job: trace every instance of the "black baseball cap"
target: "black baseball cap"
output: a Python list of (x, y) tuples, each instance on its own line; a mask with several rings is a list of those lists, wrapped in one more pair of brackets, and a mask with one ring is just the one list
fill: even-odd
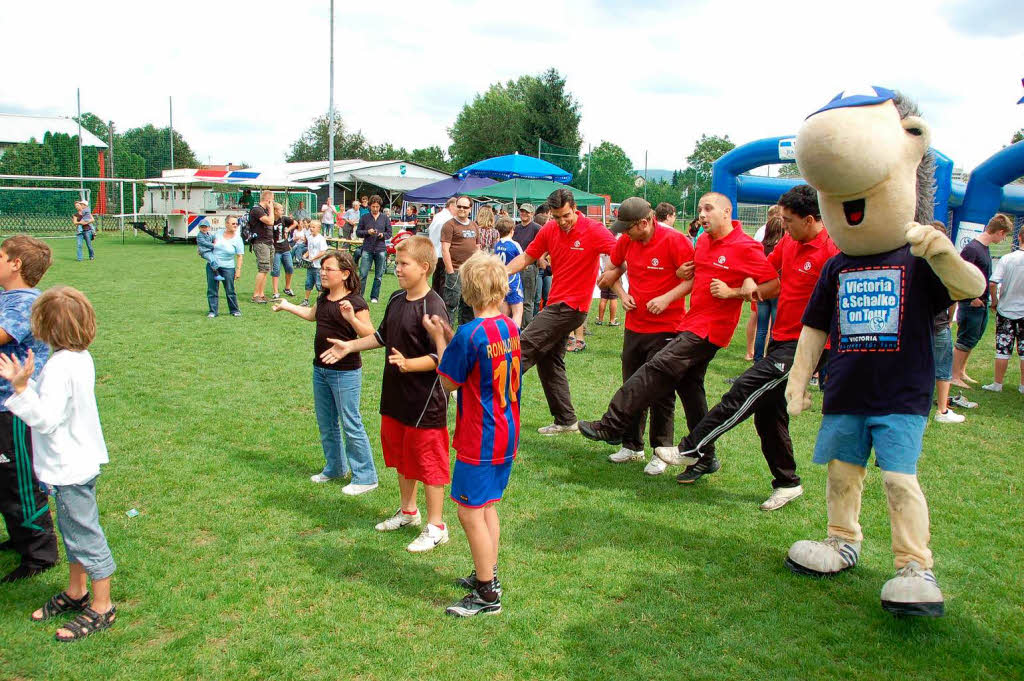
[(628, 230), (634, 223), (647, 217), (651, 214), (651, 207), (648, 201), (640, 197), (631, 197), (622, 202), (618, 210), (618, 216), (611, 226), (611, 231), (617, 234), (621, 234)]

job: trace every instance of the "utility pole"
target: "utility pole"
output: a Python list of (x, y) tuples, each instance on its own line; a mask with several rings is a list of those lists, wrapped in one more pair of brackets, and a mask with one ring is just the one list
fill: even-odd
[(79, 165), (80, 189), (80, 200), (85, 201), (85, 197), (84, 180), (84, 172), (82, 133), (81, 119), (80, 88), (76, 88), (76, 92), (78, 128)]
[(591, 167), (592, 163), (592, 153), (591, 146), (592, 145), (588, 144), (587, 165), (587, 191), (590, 192)]
[(173, 170), (175, 166), (174, 163), (174, 153), (173, 144), (174, 140), (173, 119), (173, 98), (169, 95), (169, 125), (170, 147), (170, 169)]
[(647, 178), (648, 170), (648, 153), (646, 149), (645, 151), (644, 179), (644, 199), (647, 200), (647, 190), (648, 176)]
[(329, 203), (332, 211), (335, 204), (334, 161), (334, 138), (335, 132), (333, 96), (334, 96), (334, 0), (330, 0), (330, 35), (329, 42), (330, 46), (329, 93), (329, 147), (328, 151), (329, 171)]
[[(108, 121), (108, 148), (109, 170), (109, 176), (112, 180), (115, 176), (114, 153), (114, 146), (113, 142), (114, 138), (114, 125), (113, 121)], [(112, 190), (114, 184), (110, 183), (111, 188)]]

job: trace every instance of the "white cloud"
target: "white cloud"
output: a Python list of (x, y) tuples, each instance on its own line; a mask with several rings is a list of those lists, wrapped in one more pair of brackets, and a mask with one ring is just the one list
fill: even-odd
[[(361, 129), (371, 141), (414, 147), (449, 143), (446, 132), (463, 104), (491, 83), (557, 67), (582, 105), (585, 141), (609, 140), (621, 145), (639, 166), (647, 150), (650, 167), (679, 168), (701, 133), (726, 134), (739, 143), (796, 131), (805, 115), (851, 84), (869, 83), (902, 89), (918, 100), (933, 127), (933, 144), (969, 170), (1007, 142), (1012, 131), (1024, 126), (1024, 107), (1018, 106), (1023, 48), (1021, 23), (1008, 20), (1017, 9), (1007, 4), (1006, 36), (992, 35), (962, 3), (865, 1), (856, 5), (802, 1), (768, 3), (755, 1), (670, 3), (650, 0), (636, 4), (573, 1), (557, 3), (528, 0), (519, 3), (395, 2), (373, 8), (336, 1), (336, 102), (350, 129)], [(0, 87), (0, 109), (73, 115), (75, 88), (82, 87), (82, 107), (127, 126), (167, 123), (168, 94), (174, 96), (176, 126), (205, 160), (276, 163), (314, 116), (326, 110), (328, 99), (327, 0), (226, 2), (181, 0), (169, 5), (142, 5), (133, 2), (16, 4), (5, 8), (5, 26), (47, 27), (44, 42), (38, 30), (7, 31), (2, 49), (5, 71)], [(1002, 10), (990, 1), (989, 13)]]

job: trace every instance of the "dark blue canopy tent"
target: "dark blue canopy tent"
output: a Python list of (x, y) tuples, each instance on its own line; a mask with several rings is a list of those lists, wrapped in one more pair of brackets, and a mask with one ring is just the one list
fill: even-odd
[(405, 193), (403, 199), (405, 203), (409, 203), (429, 205), (443, 205), (448, 198), (470, 191), (495, 184), (495, 180), (482, 177), (468, 176), (463, 178), (453, 177), (419, 187), (414, 190)]

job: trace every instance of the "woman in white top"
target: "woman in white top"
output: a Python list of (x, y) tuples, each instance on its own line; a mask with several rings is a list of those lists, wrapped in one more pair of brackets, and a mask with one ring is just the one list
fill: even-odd
[[(35, 357), (30, 349), (23, 365), (16, 356), (0, 355), (0, 378), (10, 381), (14, 394), (3, 404), (31, 428), (35, 474), (56, 502), (57, 517), (70, 569), (69, 586), (30, 616), (35, 621), (42, 621), (69, 611), (82, 613), (56, 630), (57, 641), (75, 641), (112, 626), (117, 612), (110, 598), (110, 578), (116, 567), (100, 523), (94, 488), (102, 465), (109, 461), (99, 419), (95, 393), (95, 367), (88, 349), (96, 334), (95, 312), (85, 295), (73, 288), (59, 285), (41, 294), (32, 307), (31, 320), (32, 335), (50, 346), (52, 354), (36, 380), (31, 380)], [(91, 580), (93, 590), (91, 607), (87, 580)]]

